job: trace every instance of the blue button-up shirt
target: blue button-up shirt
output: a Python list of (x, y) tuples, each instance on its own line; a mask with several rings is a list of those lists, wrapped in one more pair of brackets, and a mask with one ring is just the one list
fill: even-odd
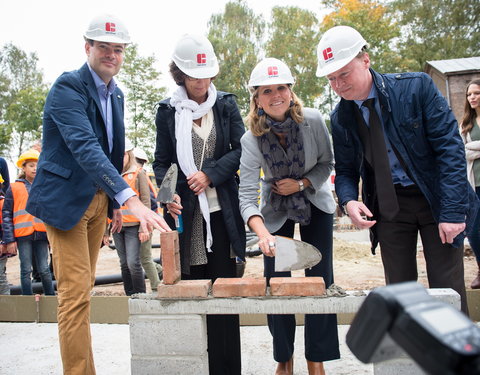
[[(398, 159), (386, 134), (384, 130), (383, 130), (387, 152), (389, 158), (389, 162), (392, 175), (393, 184), (400, 184), (404, 186), (412, 185), (413, 181), (409, 178)], [(378, 99), (378, 95), (374, 84), (372, 87), (367, 99), (374, 98), (375, 100), (374, 102), (375, 108), (382, 124), (382, 128), (384, 129), (384, 125), (382, 116), (381, 115), (380, 104)], [(363, 106), (364, 100), (354, 100), (360, 110), (368, 127), (369, 121), (369, 117), (370, 113), (368, 107)]]
[[(109, 147), (109, 151), (112, 152), (113, 146), (113, 120), (112, 109), (111, 96), (117, 86), (116, 82), (113, 77), (107, 86), (104, 82), (92, 68), (88, 65), (98, 92), (102, 111), (102, 115), (106, 128), (107, 136)], [(136, 195), (134, 191), (130, 188), (126, 188), (115, 195), (115, 200), (122, 206), (126, 200), (132, 196)]]

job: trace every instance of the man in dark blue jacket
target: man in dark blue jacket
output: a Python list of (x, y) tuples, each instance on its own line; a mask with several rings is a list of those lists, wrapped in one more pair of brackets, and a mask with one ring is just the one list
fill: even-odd
[[(380, 74), (371, 69), (366, 40), (354, 29), (346, 26), (336, 26), (323, 35), (318, 47), (318, 64), (317, 76), (327, 76), (332, 88), (342, 99), (331, 115), (332, 130), (336, 164), (335, 186), (339, 203), (358, 228), (371, 230), (372, 252), (379, 242), (387, 284), (418, 279), (416, 251), (418, 231), (421, 235), (429, 285), (433, 288), (452, 288), (460, 294), (463, 312), (467, 312), (463, 262), (463, 242), (466, 228), (473, 217), (478, 205), (475, 194), (468, 184), (463, 144), (458, 132), (457, 123), (446, 101), (435, 86), (429, 76), (423, 73)], [(358, 202), (358, 189), (360, 176), (363, 184), (362, 202)]]
[(139, 218), (143, 232), (151, 232), (154, 227), (162, 231), (170, 230), (163, 218), (144, 206), (133, 191), (120, 175), (123, 165), (125, 136), (124, 125), (124, 98), (113, 77), (119, 72), (124, 56), (125, 47), (130, 41), (128, 31), (116, 17), (109, 15), (102, 15), (93, 19), (84, 35), (87, 63), (78, 70), (62, 74), (53, 85), (46, 100), (43, 123), (43, 144), (36, 175), (28, 200), (27, 211), (44, 221), (52, 248), (54, 269), (58, 290), (58, 321), (60, 346), (65, 374), (95, 374), (90, 333), (90, 293), (94, 284), (96, 263), (106, 225), (107, 213), (112, 219), (112, 231), (119, 231), (123, 225), (119, 206), (126, 204), (132, 213)]

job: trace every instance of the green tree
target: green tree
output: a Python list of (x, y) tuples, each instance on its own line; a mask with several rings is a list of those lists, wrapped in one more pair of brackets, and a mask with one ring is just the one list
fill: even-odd
[(393, 0), (390, 5), (396, 14), (402, 27), (401, 49), (400, 53), (407, 63), (409, 70), (422, 71), (427, 60), (441, 60), (474, 56), (480, 56), (480, 1), (476, 0)]
[(161, 73), (156, 70), (154, 66), (156, 61), (155, 56), (141, 57), (138, 52), (138, 45), (132, 44), (126, 50), (124, 63), (121, 71), (118, 77), (125, 89), (126, 96), (127, 118), (125, 122), (126, 128), (126, 134), (135, 146), (143, 148), (147, 155), (151, 158), (154, 150), (156, 129), (155, 128), (155, 106), (166, 94), (166, 88), (159, 86), (159, 80)]
[(316, 16), (310, 11), (295, 7), (290, 6), (286, 7), (279, 7), (277, 6), (272, 9), (272, 20), (269, 26), (269, 38), (265, 46), (267, 56), (277, 58), (283, 61), (288, 65), (296, 79), (295, 92), (306, 106), (313, 107), (315, 102), (324, 90), (325, 83), (316, 77), (317, 58), (316, 55), (316, 46), (318, 42), (318, 29), (319, 25)]
[(219, 74), (215, 80), (215, 85), (219, 90), (226, 91), (233, 93), (237, 96), (238, 105), (243, 115), (248, 114), (250, 96), (246, 87), (252, 70), (260, 58), (261, 45), (265, 22), (261, 16), (258, 16), (241, 0), (227, 2), (223, 13), (211, 15), (208, 25), (209, 29), (208, 36), (214, 47), (220, 66), (220, 70)]
[(42, 128), (42, 117), (47, 91), (45, 87), (39, 86), (37, 87), (29, 87), (18, 92), (15, 96), (13, 100), (6, 109), (5, 118), (7, 131), (9, 131), (12, 138), (12, 142), (17, 148), (17, 154), (20, 155), (30, 145), (37, 140), (41, 138)]
[[(47, 90), (43, 80), (43, 74), (37, 67), (38, 58), (35, 53), (28, 54), (9, 42), (0, 49), (0, 125), (0, 141), (1, 147), (0, 154), (7, 155), (13, 145), (20, 147), (26, 147), (26, 140), (38, 139), (41, 126), (43, 106)], [(17, 149), (19, 153), (25, 151), (21, 148)]]

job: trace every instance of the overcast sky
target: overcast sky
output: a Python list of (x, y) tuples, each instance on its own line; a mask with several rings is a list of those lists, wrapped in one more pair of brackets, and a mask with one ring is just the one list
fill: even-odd
[[(174, 0), (168, 1), (156, 0), (118, 0), (114, 1), (100, 0), (85, 0), (74, 2), (67, 0), (0, 0), (0, 46), (10, 42), (27, 52), (36, 52), (39, 59), (39, 66), (43, 71), (46, 82), (51, 83), (63, 72), (79, 68), (85, 61), (83, 33), (90, 20), (99, 13), (110, 13), (119, 17), (128, 28), (133, 42), (139, 44), (139, 53), (143, 56), (155, 55), (158, 61), (157, 67), (163, 74), (162, 84), (169, 89), (169, 95), (175, 86), (168, 74), (168, 65), (175, 43), (181, 35), (189, 32), (206, 34), (208, 22), (212, 14), (223, 12), (227, 0)], [(262, 13), (268, 22), (271, 8), (276, 5), (283, 6), (292, 5), (313, 11), (320, 18), (321, 0), (246, 0), (247, 4), (257, 14)]]

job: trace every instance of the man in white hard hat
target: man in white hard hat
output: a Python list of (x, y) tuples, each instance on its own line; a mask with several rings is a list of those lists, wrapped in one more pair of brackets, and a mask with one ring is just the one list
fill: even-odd
[[(429, 76), (423, 73), (380, 74), (370, 68), (370, 58), (366, 51), (367, 43), (357, 30), (346, 26), (338, 26), (326, 31), (318, 45), (318, 76), (326, 76), (332, 88), (342, 99), (331, 114), (331, 119), (336, 165), (335, 187), (339, 203), (358, 228), (371, 230), (372, 253), (379, 242), (387, 284), (413, 280), (417, 280), (416, 248), (418, 231), (421, 235), (430, 288), (452, 288), (460, 294), (463, 312), (467, 312), (463, 263), (463, 243), (466, 228), (470, 226), (478, 205), (475, 194), (469, 185), (466, 176), (464, 149), (456, 121), (445, 99), (440, 93)], [(363, 183), (362, 202), (358, 202), (358, 188), (360, 176)]]
[(110, 15), (102, 15), (93, 19), (84, 34), (87, 62), (78, 70), (62, 74), (53, 85), (46, 100), (43, 122), (43, 146), (34, 183), (31, 189), (27, 206), (27, 211), (45, 222), (53, 254), (53, 261), (58, 293), (58, 322), (60, 347), (65, 374), (95, 374), (90, 332), (90, 294), (94, 284), (96, 263), (106, 224), (107, 213), (112, 219), (112, 231), (119, 231), (123, 225), (119, 206), (126, 204), (133, 214), (137, 216), (144, 232), (151, 232), (154, 227), (162, 231), (170, 230), (163, 219), (142, 204), (134, 192), (120, 175), (123, 165), (125, 135), (124, 128), (124, 96), (113, 78), (119, 71), (123, 61), (125, 49), (130, 40), (128, 31), (120, 20)]

